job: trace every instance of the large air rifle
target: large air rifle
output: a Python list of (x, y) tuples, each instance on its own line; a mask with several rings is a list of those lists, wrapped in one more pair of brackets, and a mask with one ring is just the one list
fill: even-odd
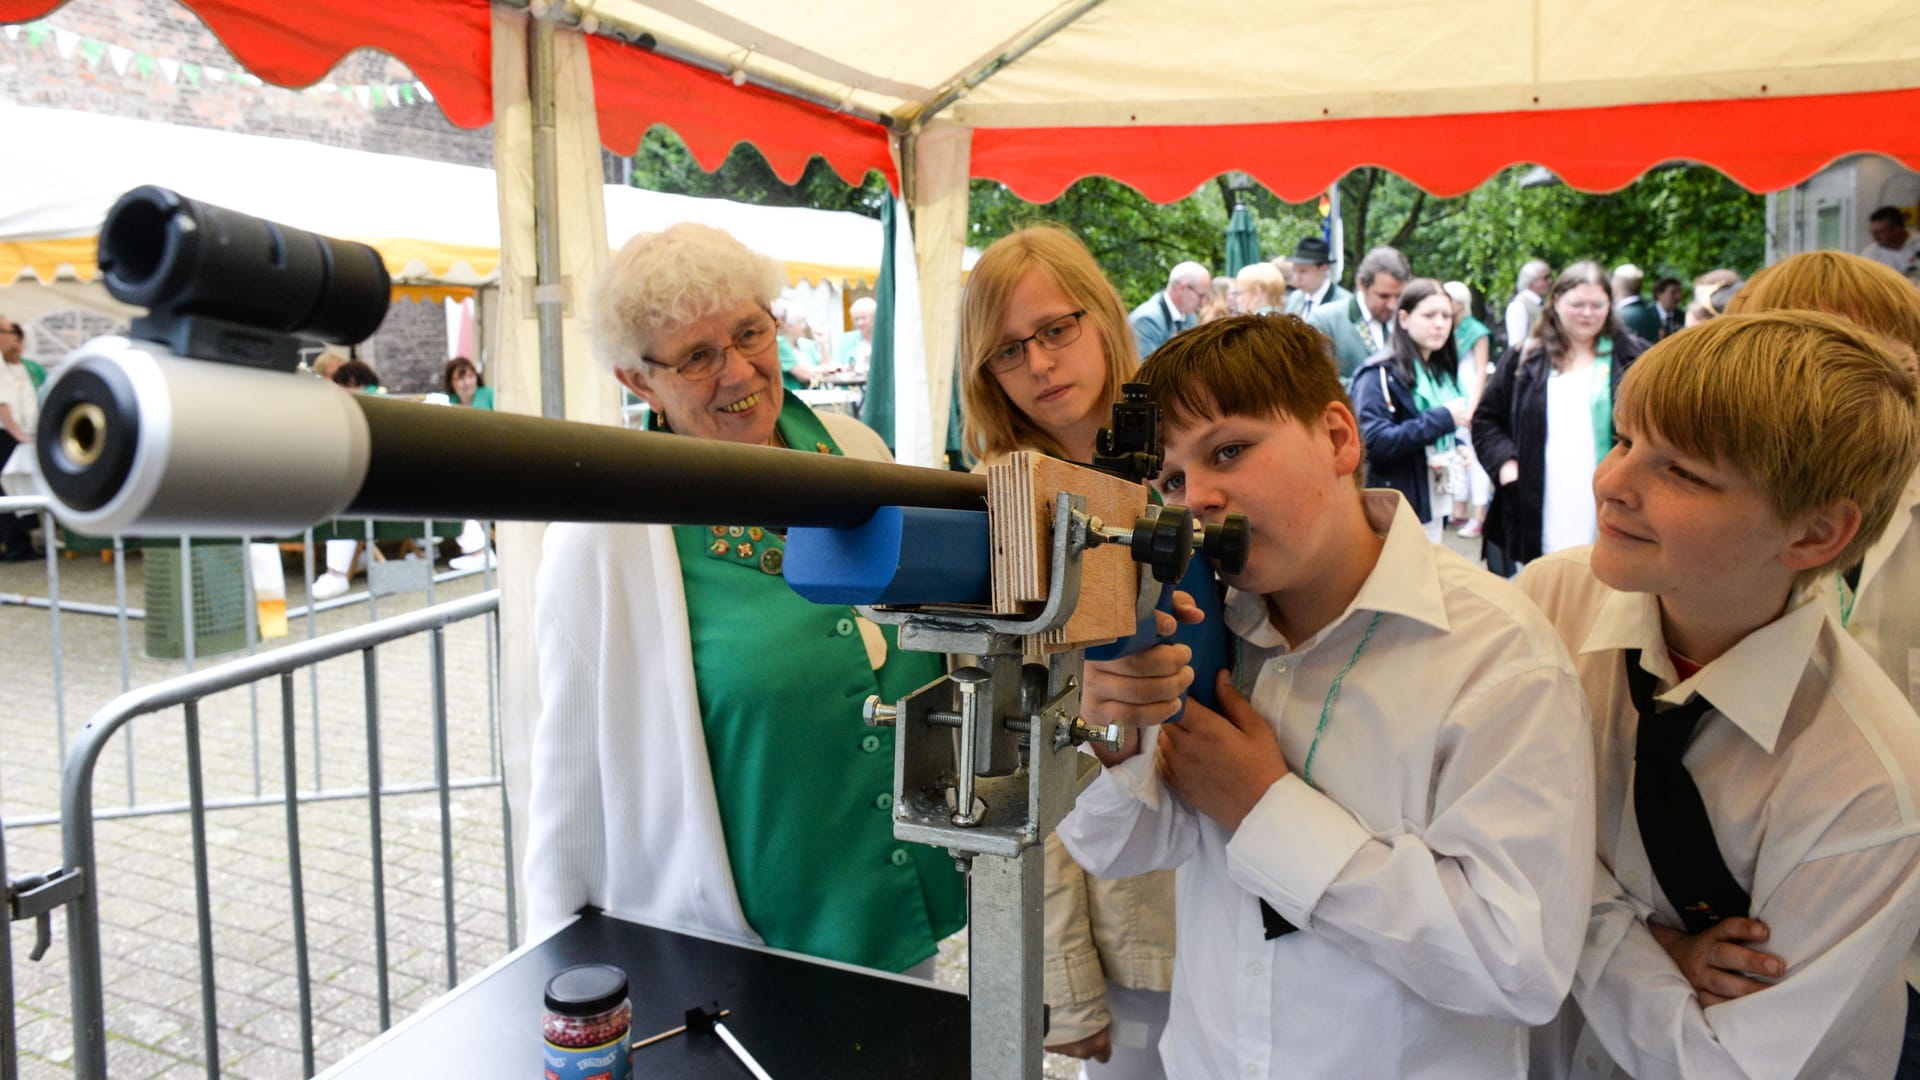
[[(1153, 610), (1177, 581), (1203, 601), (1217, 598), (1202, 552), (1231, 572), (1246, 560), (1245, 519), (1202, 527), (1182, 508), (1155, 506), (1144, 483), (1160, 466), (1158, 410), (1132, 387), (1101, 439), (1100, 470), (1018, 453), (983, 476), (383, 398), (295, 374), (302, 338), (357, 343), (382, 322), (390, 281), (373, 249), (295, 230), (146, 186), (121, 197), (101, 231), (101, 268), (110, 293), (148, 309), (125, 337), (99, 337), (70, 356), (47, 391), (35, 452), (41, 483), (61, 521), (84, 532), (282, 534), (333, 516), (689, 524), (744, 522), (788, 531), (783, 575), (803, 597), (858, 606), (869, 618), (898, 625), (901, 646), (979, 658), (896, 702), (869, 701), (867, 723), (897, 728), (893, 825), (897, 837), (949, 848), (971, 879), (972, 1071), (977, 1078), (1039, 1077), (1043, 1028), (1040, 970), (1041, 842), (1071, 808), (1084, 774), (1077, 745), (1121, 737), (1080, 718), (1081, 662), (1091, 647), (1114, 655), (1152, 644)], [(1225, 640), (1216, 616), (1195, 645), (1221, 667)], [(100, 1060), (90, 1031), (76, 1060)]]

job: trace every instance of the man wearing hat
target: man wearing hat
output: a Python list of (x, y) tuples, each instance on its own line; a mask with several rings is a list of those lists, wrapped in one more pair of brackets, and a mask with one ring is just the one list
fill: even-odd
[(1304, 318), (1321, 305), (1345, 303), (1352, 295), (1332, 279), (1329, 264), (1330, 249), (1327, 241), (1316, 233), (1300, 239), (1290, 259), (1297, 291), (1289, 295), (1285, 309), (1286, 313)]

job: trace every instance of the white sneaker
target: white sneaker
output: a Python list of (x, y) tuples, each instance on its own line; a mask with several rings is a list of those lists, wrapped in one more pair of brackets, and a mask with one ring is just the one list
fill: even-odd
[(450, 569), (456, 571), (468, 571), (494, 567), (498, 564), (490, 547), (477, 552), (457, 556), (448, 561)]
[(312, 598), (316, 600), (331, 599), (345, 594), (350, 586), (350, 580), (344, 575), (330, 570), (316, 579), (312, 588)]

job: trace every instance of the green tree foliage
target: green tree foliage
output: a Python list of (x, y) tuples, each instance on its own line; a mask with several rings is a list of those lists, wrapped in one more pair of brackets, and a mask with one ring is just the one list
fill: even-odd
[(1511, 294), (1519, 266), (1530, 257), (1544, 258), (1556, 269), (1581, 259), (1594, 259), (1607, 268), (1630, 261), (1644, 269), (1649, 283), (1669, 274), (1684, 281), (1714, 268), (1731, 267), (1747, 275), (1762, 265), (1765, 249), (1764, 197), (1746, 191), (1712, 168), (1681, 165), (1654, 170), (1617, 192), (1599, 195), (1581, 193), (1557, 182), (1522, 188), (1528, 166), (1506, 169), (1464, 196), (1443, 200), (1431, 198), (1408, 182), (1378, 169), (1358, 169), (1341, 182), (1349, 270), (1368, 247), (1386, 242), (1401, 247), (1418, 275), (1462, 280), (1487, 297), (1498, 300)]
[[(1668, 274), (1685, 280), (1719, 266), (1751, 274), (1765, 258), (1764, 201), (1706, 166), (1661, 167), (1617, 192), (1599, 195), (1580, 193), (1557, 182), (1522, 188), (1525, 165), (1504, 170), (1464, 196), (1436, 199), (1378, 167), (1357, 169), (1340, 182), (1348, 278), (1366, 249), (1385, 242), (1401, 248), (1419, 275), (1465, 281), (1495, 305), (1511, 293), (1519, 266), (1529, 258), (1542, 257), (1557, 269), (1579, 259), (1595, 259), (1608, 267), (1634, 261), (1652, 281)], [(995, 181), (975, 180), (970, 189), (969, 244), (979, 249), (1026, 225), (1051, 220), (1081, 236), (1130, 306), (1163, 287), (1169, 267), (1189, 258), (1222, 272), (1227, 218), (1236, 198), (1244, 198), (1255, 212), (1264, 256), (1288, 255), (1299, 238), (1321, 229), (1316, 203), (1287, 204), (1262, 187), (1236, 194), (1221, 176), (1174, 203), (1156, 204), (1112, 178), (1092, 177), (1074, 183), (1055, 200), (1039, 205), (1024, 202)], [(797, 184), (781, 182), (755, 148), (743, 142), (714, 173), (702, 171), (678, 136), (658, 126), (647, 134), (633, 162), (632, 183), (643, 188), (759, 204), (846, 210), (877, 217), (888, 188), (880, 173), (870, 173), (860, 186), (847, 185), (820, 159), (814, 158)]]
[(790, 185), (779, 178), (756, 148), (746, 142), (736, 144), (721, 167), (709, 173), (701, 168), (682, 140), (668, 128), (656, 125), (647, 132), (632, 160), (631, 185), (653, 191), (723, 199), (758, 205), (787, 206), (848, 211), (878, 218), (888, 187), (882, 173), (871, 171), (860, 186), (847, 185), (820, 157), (811, 158), (798, 182)]

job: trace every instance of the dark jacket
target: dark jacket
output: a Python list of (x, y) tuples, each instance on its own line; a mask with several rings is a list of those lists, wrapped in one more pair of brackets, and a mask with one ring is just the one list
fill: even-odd
[(1450, 409), (1440, 405), (1421, 411), (1415, 405), (1412, 388), (1406, 386), (1394, 369), (1391, 352), (1382, 351), (1371, 356), (1353, 376), (1352, 397), (1367, 456), (1367, 484), (1371, 487), (1389, 487), (1400, 491), (1423, 524), (1432, 518), (1428, 457), (1432, 443), (1457, 429)]
[[(1542, 553), (1546, 423), (1546, 389), (1551, 367), (1544, 350), (1536, 347), (1522, 356), (1520, 349), (1509, 348), (1492, 371), (1471, 422), (1472, 443), (1479, 462), (1496, 484), (1483, 533), (1488, 543), (1496, 544), (1513, 560), (1523, 562), (1538, 558)], [(1649, 345), (1630, 332), (1614, 340), (1610, 377), (1616, 395), (1622, 375)], [(1507, 461), (1519, 460), (1519, 478), (1511, 484), (1499, 485), (1499, 472)]]

